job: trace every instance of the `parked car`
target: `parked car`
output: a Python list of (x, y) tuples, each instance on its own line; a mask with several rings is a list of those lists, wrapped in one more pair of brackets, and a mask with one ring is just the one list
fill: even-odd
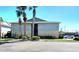
[(65, 34), (64, 39), (75, 39), (75, 36), (71, 35), (66, 35)]
[(79, 33), (65, 33), (63, 36), (64, 39), (79, 39)]
[(11, 38), (11, 31), (8, 31), (4, 36), (4, 37), (9, 38)]

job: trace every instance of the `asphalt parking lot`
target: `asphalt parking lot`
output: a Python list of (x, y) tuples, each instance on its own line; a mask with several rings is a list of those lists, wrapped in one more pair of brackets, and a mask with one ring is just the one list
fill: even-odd
[(0, 47), (0, 52), (79, 52), (79, 42), (47, 42), (33, 41), (24, 41), (22, 42), (9, 43), (1, 44)]

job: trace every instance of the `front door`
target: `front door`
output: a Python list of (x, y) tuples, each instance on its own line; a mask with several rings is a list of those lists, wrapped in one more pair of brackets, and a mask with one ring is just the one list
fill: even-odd
[(38, 24), (34, 24), (34, 36), (38, 36)]

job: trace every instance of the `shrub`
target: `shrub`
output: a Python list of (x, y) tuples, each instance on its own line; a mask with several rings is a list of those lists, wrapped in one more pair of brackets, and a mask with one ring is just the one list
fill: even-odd
[(19, 36), (19, 39), (23, 38), (21, 37), (23, 36)]
[(73, 39), (79, 41), (79, 38), (78, 38)]
[(37, 41), (41, 38), (38, 36), (32, 36), (31, 40), (33, 41)]
[(56, 37), (54, 36), (40, 36), (41, 39), (56, 39)]
[(22, 36), (22, 40), (25, 41), (23, 40), (28, 40), (27, 36)]
[(18, 39), (19, 39), (19, 37), (21, 36), (17, 35), (13, 38)]
[(30, 40), (32, 38), (30, 36), (26, 35), (27, 39)]

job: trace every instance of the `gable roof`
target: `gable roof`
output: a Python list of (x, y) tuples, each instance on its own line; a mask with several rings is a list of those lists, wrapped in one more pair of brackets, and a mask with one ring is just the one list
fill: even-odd
[[(35, 17), (35, 20), (36, 22), (41, 21), (47, 21), (39, 18), (37, 18)], [(32, 22), (33, 18), (28, 20), (26, 20)]]
[[(35, 17), (35, 23), (52, 23), (59, 24), (61, 22), (50, 22), (39, 18)], [(28, 23), (32, 23), (33, 19), (32, 17), (32, 19), (28, 19), (27, 22)], [(12, 24), (17, 24), (19, 22), (9, 22)], [(23, 21), (22, 23), (24, 23)]]

